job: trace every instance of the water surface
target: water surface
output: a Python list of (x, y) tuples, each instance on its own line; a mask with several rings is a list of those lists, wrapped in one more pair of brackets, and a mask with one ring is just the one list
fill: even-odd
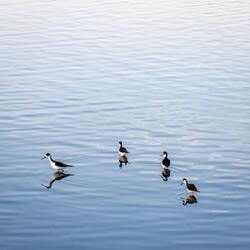
[[(249, 1), (226, 1), (222, 3), (212, 0), (197, 2), (188, 0), (176, 1), (81, 1), (3, 1), (1, 2), (0, 35), (0, 136), (1, 182), (0, 207), (0, 248), (4, 250), (27, 249), (144, 249), (231, 249), (248, 249), (249, 243), (250, 199), (249, 138), (250, 118), (249, 55)], [(47, 161), (39, 160), (47, 151), (56, 159), (76, 166), (65, 173), (70, 175), (53, 182), (50, 190), (45, 187), (55, 176)], [(183, 177), (195, 183), (201, 192), (195, 196), (197, 203), (189, 204), (188, 195), (180, 184)], [(160, 155), (164, 149), (168, 151), (171, 162), (169, 181), (162, 181)], [(120, 167), (117, 150), (120, 139), (130, 151), (128, 164)]]

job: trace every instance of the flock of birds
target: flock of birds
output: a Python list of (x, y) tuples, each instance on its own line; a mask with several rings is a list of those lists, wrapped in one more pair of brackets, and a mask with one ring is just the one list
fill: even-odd
[[(46, 153), (44, 157), (41, 158), (43, 159), (47, 158), (52, 168), (58, 171), (53, 174), (53, 177), (48, 186), (43, 185), (47, 188), (51, 188), (54, 181), (59, 180), (68, 176), (70, 176), (73, 174), (68, 174), (64, 173), (64, 169), (67, 168), (74, 167), (73, 165), (69, 165), (58, 161), (55, 161), (52, 157), (50, 153)], [(192, 194), (192, 195), (187, 198), (183, 204), (184, 206), (188, 203), (196, 203), (196, 199), (193, 193), (198, 192), (199, 192), (195, 185), (191, 183), (188, 183), (187, 179), (183, 177), (182, 183), (180, 183), (185, 185), (188, 192)], [(169, 170), (170, 165), (170, 161), (168, 158), (168, 154), (165, 150), (162, 155), (162, 173), (161, 177), (165, 180), (170, 176), (170, 168)], [(121, 141), (119, 143), (119, 148), (118, 152), (120, 157), (119, 156), (120, 168), (124, 162), (125, 165), (126, 164), (128, 163), (127, 155), (129, 152), (123, 145)]]

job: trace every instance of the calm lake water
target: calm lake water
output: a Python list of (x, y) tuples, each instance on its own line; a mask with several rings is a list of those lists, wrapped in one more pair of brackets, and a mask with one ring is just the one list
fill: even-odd
[[(249, 36), (250, 32), (249, 1), (217, 1), (213, 0), (197, 1), (186, 0), (176, 1), (117, 1), (113, 0), (103, 1), (13, 1), (2, 0), (0, 22), (0, 142), (0, 181), (1, 185), (0, 204), (0, 250), (32, 249), (143, 250), (160, 249), (249, 249), (250, 235), (250, 90), (249, 79), (250, 51)], [(56, 159), (76, 166), (65, 172), (71, 176), (56, 175), (46, 159), (41, 162), (41, 156), (48, 152)], [(201, 191), (195, 196), (197, 203), (189, 204), (190, 198), (181, 183), (183, 176), (195, 184)], [(170, 175), (167, 181), (161, 179), (161, 152), (167, 150), (171, 160)], [(120, 167), (117, 151), (121, 139), (130, 152), (129, 163)], [(40, 184), (48, 185), (51, 179), (59, 178), (49, 190)]]

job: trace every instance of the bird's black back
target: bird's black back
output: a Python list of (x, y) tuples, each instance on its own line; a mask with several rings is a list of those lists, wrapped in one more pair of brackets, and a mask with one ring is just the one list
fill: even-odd
[(188, 184), (187, 187), (190, 191), (194, 191), (198, 192), (198, 191), (195, 185), (193, 184)]
[(54, 161), (56, 165), (56, 166), (61, 167), (74, 167), (71, 165), (65, 164), (61, 162), (57, 161)]
[(127, 149), (126, 148), (121, 146), (119, 150), (119, 151), (124, 153), (128, 153)]
[(162, 163), (164, 166), (169, 167), (170, 165), (170, 161), (166, 156), (162, 161)]

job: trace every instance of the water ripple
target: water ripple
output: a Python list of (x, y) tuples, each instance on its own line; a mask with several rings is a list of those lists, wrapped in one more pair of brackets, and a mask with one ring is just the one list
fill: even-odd
[[(10, 1), (2, 0), (0, 6), (1, 37), (0, 88), (1, 175), (0, 216), (0, 249), (83, 249), (138, 249), (212, 249), (246, 249), (249, 244), (249, 152), (250, 148), (249, 137), (249, 31), (249, 4), (247, 0), (219, 2), (207, 0), (202, 3), (188, 0), (176, 1), (118, 1), (108, 0), (101, 3), (97, 1)], [(72, 176), (56, 179), (49, 190), (40, 184), (49, 185), (54, 173), (48, 162), (39, 160), (45, 152), (50, 152), (56, 160), (73, 164), (75, 168), (69, 172)], [(169, 179), (163, 182), (160, 153), (168, 151), (171, 162)], [(127, 165), (120, 166), (117, 151), (120, 139), (130, 151)], [(185, 176), (201, 190), (195, 197), (190, 197), (180, 182)]]

